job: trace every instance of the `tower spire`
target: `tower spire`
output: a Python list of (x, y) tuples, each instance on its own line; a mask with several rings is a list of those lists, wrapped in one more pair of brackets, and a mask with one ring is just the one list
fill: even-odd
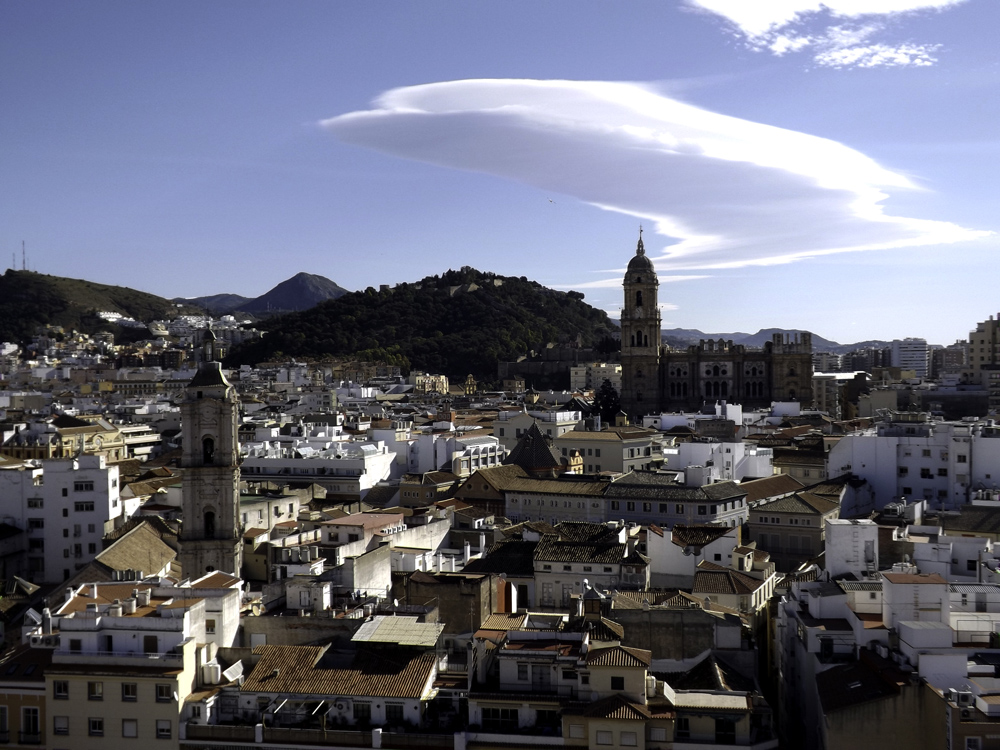
[(643, 231), (641, 223), (639, 229), (639, 236), (636, 253), (638, 255), (644, 255), (644, 247), (642, 237), (642, 233)]

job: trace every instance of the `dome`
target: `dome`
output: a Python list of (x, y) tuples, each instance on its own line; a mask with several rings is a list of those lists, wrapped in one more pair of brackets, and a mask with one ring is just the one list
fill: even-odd
[(651, 272), (655, 273), (655, 268), (653, 263), (648, 256), (645, 255), (644, 246), (640, 235), (635, 256), (630, 261), (627, 267), (627, 272)]

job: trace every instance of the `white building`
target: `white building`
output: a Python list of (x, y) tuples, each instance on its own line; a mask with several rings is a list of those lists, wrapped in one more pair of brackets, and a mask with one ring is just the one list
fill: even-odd
[(968, 419), (960, 422), (930, 421), (922, 414), (896, 414), (894, 418), (877, 424), (874, 428), (846, 435), (831, 448), (828, 458), (828, 474), (833, 477), (851, 472), (872, 484), (877, 510), (900, 498), (928, 500), (931, 508), (954, 509), (969, 501), (977, 490), (1000, 487), (1000, 431), (991, 420)]
[(918, 378), (926, 378), (929, 371), (929, 350), (926, 340), (921, 338), (906, 338), (902, 340), (896, 339), (891, 342), (891, 366), (906, 370), (913, 370)]
[(34, 583), (53, 583), (65, 580), (93, 559), (101, 549), (101, 539), (114, 525), (115, 519), (125, 520), (137, 511), (140, 500), (123, 501), (119, 493), (119, 471), (117, 466), (108, 465), (104, 456), (82, 455), (76, 458), (33, 461), (0, 471), (0, 501), (9, 523), (24, 530), (28, 538), (28, 576)]

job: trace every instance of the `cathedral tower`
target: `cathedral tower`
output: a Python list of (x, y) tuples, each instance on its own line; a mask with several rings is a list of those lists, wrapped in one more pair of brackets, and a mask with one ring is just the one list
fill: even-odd
[(629, 262), (623, 283), (624, 289), (624, 305), (621, 312), (621, 346), (622, 380), (621, 407), (631, 417), (658, 410), (660, 402), (659, 367), (661, 344), (661, 322), (658, 301), (658, 280), (653, 263), (645, 254), (641, 230), (635, 255)]
[(184, 576), (194, 578), (214, 569), (240, 576), (242, 564), (242, 529), (239, 520), (239, 448), (237, 436), (239, 405), (235, 389), (226, 379), (217, 358), (215, 334), (209, 329), (204, 340), (204, 355), (196, 375), (187, 387), (181, 407), (183, 446), (181, 465), (183, 469), (183, 524), (180, 537), (180, 560)]

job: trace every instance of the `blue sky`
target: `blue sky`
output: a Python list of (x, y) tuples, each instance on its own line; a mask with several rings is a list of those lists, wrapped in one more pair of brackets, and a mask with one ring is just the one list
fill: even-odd
[(913, 336), (950, 344), (997, 310), (1000, 82), (1000, 4), (990, 0), (670, 0), (659, 2), (433, 2), (7, 2), (0, 5), (0, 168), (5, 190), (0, 206), (0, 261), (20, 265), (23, 240), (31, 269), (182, 297), (225, 292), (256, 296), (299, 270), (321, 274), (350, 289), (409, 281), (465, 265), (584, 292), (589, 303), (618, 314), (622, 277), (642, 223), (647, 252), (657, 264), (664, 326), (750, 332), (766, 327), (802, 328), (843, 343)]

